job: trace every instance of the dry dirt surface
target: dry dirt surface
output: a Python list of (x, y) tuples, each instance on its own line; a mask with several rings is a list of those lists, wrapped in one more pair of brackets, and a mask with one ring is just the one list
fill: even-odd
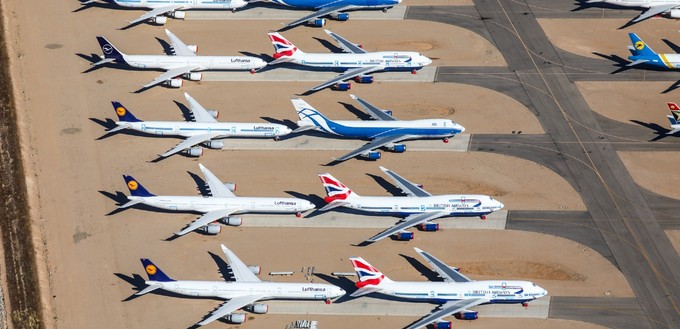
[(668, 230), (666, 231), (665, 231), (673, 246), (675, 250), (679, 253), (680, 253), (680, 230)]
[(658, 194), (675, 199), (680, 199), (680, 192), (670, 183), (680, 179), (680, 174), (673, 170), (669, 170), (669, 168), (674, 168), (680, 160), (680, 155), (676, 152), (617, 152), (637, 184), (646, 189)]

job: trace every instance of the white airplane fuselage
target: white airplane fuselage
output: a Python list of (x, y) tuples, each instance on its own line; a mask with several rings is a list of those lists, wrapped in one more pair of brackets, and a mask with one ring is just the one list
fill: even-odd
[(602, 2), (620, 6), (626, 7), (649, 8), (655, 6), (671, 4), (675, 4), (680, 5), (680, 0), (630, 0), (595, 0), (593, 1), (588, 1), (592, 3)]
[(490, 281), (452, 282), (381, 282), (378, 286), (380, 293), (401, 298), (444, 303), (448, 301), (475, 298), (483, 298), (488, 299), (490, 303), (524, 303), (547, 295), (547, 291), (531, 282), (525, 281), (509, 281), (494, 280)]
[(215, 123), (193, 122), (146, 121), (140, 122), (115, 122), (119, 126), (126, 126), (131, 129), (153, 135), (174, 136), (190, 137), (196, 135), (200, 135), (208, 133), (219, 133), (220, 135), (214, 138), (235, 137), (254, 137), (271, 138), (286, 135), (290, 133), (291, 129), (283, 125), (267, 123), (235, 123), (221, 122)]
[(242, 296), (257, 295), (262, 295), (266, 296), (262, 300), (272, 299), (307, 300), (323, 300), (330, 299), (344, 295), (345, 291), (338, 287), (329, 284), (307, 283), (263, 282), (236, 282), (214, 281), (195, 281), (184, 280), (180, 281), (161, 282), (157, 281), (146, 281), (146, 285), (160, 285), (161, 289), (183, 295), (201, 297), (216, 297), (225, 299), (229, 299)]
[(130, 8), (145, 8), (152, 9), (161, 7), (165, 7), (173, 5), (182, 5), (182, 10), (189, 9), (206, 9), (210, 10), (225, 9), (232, 9), (244, 7), (248, 3), (243, 0), (113, 0), (117, 5)]
[(293, 57), (293, 63), (305, 66), (327, 68), (335, 68), (339, 70), (344, 70), (350, 68), (369, 67), (378, 66), (383, 68), (383, 70), (409, 70), (418, 69), (433, 63), (430, 59), (416, 52), (380, 52), (356, 53), (301, 53), (298, 50)]
[(123, 61), (132, 67), (146, 69), (156, 69), (169, 70), (174, 68), (195, 66), (199, 67), (193, 71), (216, 70), (249, 70), (262, 68), (267, 65), (265, 61), (256, 57), (240, 56), (177, 56), (155, 55), (123, 55)]
[(192, 196), (156, 196), (146, 197), (128, 196), (128, 200), (137, 200), (141, 199), (143, 204), (162, 209), (177, 211), (191, 212), (192, 211), (204, 213), (217, 210), (228, 209), (240, 209), (235, 214), (251, 212), (256, 213), (292, 213), (303, 212), (314, 208), (313, 204), (306, 200), (295, 198), (259, 197), (214, 197)]
[(388, 213), (398, 215), (407, 215), (428, 212), (447, 212), (452, 216), (479, 216), (488, 214), (501, 209), (505, 206), (500, 202), (486, 195), (437, 195), (439, 196), (419, 197), (397, 196), (365, 196), (350, 198), (343, 200), (350, 203), (343, 207), (369, 212), (382, 213)]

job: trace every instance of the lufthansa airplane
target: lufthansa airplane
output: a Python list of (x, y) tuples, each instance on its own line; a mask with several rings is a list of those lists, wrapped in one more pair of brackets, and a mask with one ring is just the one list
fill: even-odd
[(300, 127), (292, 132), (300, 132), (310, 130), (318, 130), (324, 133), (345, 137), (370, 140), (367, 144), (335, 160), (336, 161), (344, 161), (357, 156), (369, 160), (378, 160), (381, 156), (381, 152), (375, 150), (383, 147), (393, 152), (401, 153), (406, 151), (406, 146), (398, 143), (406, 140), (423, 139), (441, 139), (447, 144), (448, 139), (464, 131), (464, 127), (448, 119), (399, 120), (392, 116), (392, 112), (388, 110), (383, 110), (353, 95), (349, 95), (355, 100), (367, 111), (374, 120), (366, 121), (335, 121), (328, 119), (306, 102), (299, 98), (291, 100), (300, 119), (296, 124)]
[(338, 42), (344, 53), (305, 53), (278, 33), (274, 32), (268, 34), (276, 53), (272, 56), (276, 59), (269, 63), (269, 65), (289, 62), (299, 65), (344, 72), (334, 78), (310, 89), (309, 93), (333, 86), (340, 90), (348, 90), (350, 85), (346, 80), (353, 79), (360, 83), (372, 83), (374, 78), (368, 74), (383, 71), (409, 71), (413, 73), (425, 66), (431, 64), (432, 60), (417, 52), (403, 51), (393, 51), (367, 52), (359, 46), (328, 30), (324, 31)]
[(255, 302), (266, 300), (280, 299), (289, 300), (324, 300), (329, 304), (333, 298), (345, 295), (345, 290), (330, 284), (312, 283), (269, 282), (260, 280), (256, 275), (260, 273), (260, 266), (247, 266), (230, 250), (223, 245), (220, 245), (228, 261), (235, 281), (227, 281), (227, 273), (223, 273), (224, 281), (200, 281), (174, 280), (167, 275), (149, 259), (140, 259), (149, 280), (144, 282), (149, 286), (134, 295), (142, 295), (160, 289), (173, 293), (193, 297), (211, 297), (228, 300), (211, 313), (208, 317), (198, 323), (200, 327), (222, 318), (234, 324), (240, 324), (246, 321), (246, 314), (235, 312), (241, 309), (257, 314), (265, 314), (268, 310), (268, 305)]
[(91, 65), (96, 66), (113, 62), (128, 65), (134, 68), (160, 70), (166, 71), (152, 81), (142, 86), (142, 88), (148, 88), (163, 83), (172, 88), (180, 88), (183, 83), (182, 77), (194, 81), (198, 81), (202, 79), (200, 71), (215, 70), (248, 70), (252, 72), (267, 65), (261, 58), (247, 56), (200, 56), (196, 54), (197, 50), (197, 45), (187, 45), (166, 29), (165, 31), (171, 42), (173, 55), (128, 55), (121, 52), (111, 43), (102, 36), (96, 36), (104, 55), (101, 60)]
[(321, 27), (325, 25), (327, 21), (322, 17), (329, 17), (334, 20), (343, 21), (349, 20), (350, 15), (345, 11), (362, 10), (367, 10), (376, 9), (385, 11), (402, 2), (400, 0), (263, 0), (263, 2), (273, 3), (293, 8), (314, 10), (315, 12), (289, 23), (284, 26), (289, 27), (293, 27), (303, 23), (309, 25), (316, 27)]
[(496, 280), (474, 281), (459, 272), (458, 268), (453, 268), (428, 253), (416, 248), (414, 248), (425, 261), (430, 264), (444, 282), (417, 282), (395, 281), (391, 280), (377, 269), (360, 257), (353, 257), (349, 258), (359, 278), (356, 284), (357, 290), (350, 296), (357, 297), (373, 293), (377, 293), (410, 300), (435, 302), (442, 305), (433, 312), (410, 325), (405, 329), (414, 329), (421, 328), (434, 323), (436, 328), (451, 328), (451, 322), (440, 320), (452, 315), (465, 320), (475, 320), (478, 316), (477, 312), (467, 309), (482, 304), (521, 304), (526, 307), (530, 301), (547, 295), (547, 290), (531, 282), (510, 280)]
[(296, 214), (299, 218), (303, 212), (314, 208), (314, 204), (306, 200), (295, 198), (267, 197), (238, 197), (233, 192), (237, 186), (232, 183), (223, 183), (214, 174), (201, 164), (198, 165), (203, 174), (210, 192), (211, 196), (157, 196), (151, 193), (130, 175), (122, 175), (130, 192), (129, 201), (118, 208), (126, 208), (138, 204), (142, 204), (161, 209), (186, 212), (196, 212), (204, 214), (191, 224), (174, 235), (181, 236), (198, 229), (207, 234), (219, 234), (221, 230), (221, 223), (232, 226), (239, 226), (242, 222), (242, 218), (232, 215), (246, 213), (271, 213)]
[(162, 157), (167, 157), (176, 153), (182, 152), (187, 155), (197, 157), (203, 155), (203, 146), (212, 149), (220, 149), (224, 148), (224, 142), (218, 139), (238, 137), (249, 138), (272, 138), (277, 140), (282, 136), (290, 133), (291, 129), (283, 125), (268, 123), (241, 123), (221, 122), (215, 121), (220, 112), (212, 110), (207, 110), (186, 92), (185, 97), (189, 105), (194, 121), (177, 122), (171, 121), (143, 121), (134, 116), (128, 109), (118, 102), (112, 102), (113, 107), (119, 119), (116, 123), (117, 127), (107, 132), (111, 133), (125, 129), (130, 129), (153, 135), (166, 136), (180, 136), (186, 139), (170, 150), (160, 155)]
[(148, 21), (154, 24), (162, 25), (167, 23), (167, 16), (178, 19), (184, 19), (186, 14), (185, 10), (195, 9), (204, 10), (229, 10), (234, 11), (247, 5), (249, 1), (241, 0), (89, 0), (80, 3), (83, 5), (89, 5), (100, 2), (113, 3), (119, 6), (127, 8), (148, 9), (152, 9), (139, 17), (129, 22), (129, 26), (144, 21)]
[(415, 234), (404, 230), (418, 225), (424, 231), (437, 231), (440, 225), (426, 222), (444, 217), (480, 217), (485, 220), (486, 215), (505, 207), (502, 203), (486, 195), (433, 195), (425, 191), (422, 187), (407, 180), (394, 172), (383, 167), (379, 167), (407, 196), (361, 196), (357, 194), (328, 173), (318, 174), (327, 194), (324, 200), (327, 204), (319, 210), (324, 211), (339, 207), (345, 207), (361, 211), (405, 217), (402, 221), (365, 241), (367, 243), (375, 242), (389, 236), (394, 235), (400, 240), (412, 240)]

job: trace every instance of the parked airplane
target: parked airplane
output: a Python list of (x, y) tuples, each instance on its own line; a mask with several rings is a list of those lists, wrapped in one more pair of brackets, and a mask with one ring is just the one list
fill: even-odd
[(373, 77), (367, 74), (382, 71), (409, 71), (413, 73), (425, 66), (431, 64), (432, 60), (416, 52), (391, 51), (367, 52), (359, 46), (330, 31), (325, 30), (326, 33), (336, 40), (345, 53), (306, 53), (302, 51), (278, 33), (274, 32), (268, 34), (276, 52), (273, 56), (276, 59), (268, 64), (271, 65), (290, 62), (299, 65), (343, 71), (340, 75), (309, 90), (316, 91), (335, 85), (338, 90), (346, 90), (350, 88), (350, 84), (344, 81), (355, 78), (358, 83), (373, 83)]
[(246, 313), (234, 313), (241, 308), (256, 314), (265, 314), (268, 310), (268, 305), (255, 302), (266, 300), (280, 299), (291, 300), (324, 300), (329, 304), (333, 298), (345, 295), (345, 290), (331, 284), (309, 283), (263, 282), (255, 275), (260, 273), (260, 266), (247, 266), (230, 250), (221, 244), (223, 252), (228, 260), (235, 281), (197, 281), (175, 280), (166, 275), (163, 271), (148, 259), (141, 259), (142, 264), (149, 278), (145, 283), (149, 286), (135, 294), (142, 295), (159, 289), (182, 295), (194, 297), (214, 297), (228, 300), (197, 325), (202, 326), (222, 318), (232, 323), (239, 324), (246, 321)]
[(357, 194), (328, 173), (318, 174), (327, 194), (325, 200), (327, 204), (319, 210), (324, 211), (339, 207), (345, 207), (361, 211), (385, 214), (390, 214), (405, 217), (402, 221), (365, 241), (371, 243), (395, 234), (398, 240), (412, 240), (415, 234), (404, 230), (419, 225), (421, 230), (428, 231), (436, 231), (440, 228), (438, 223), (426, 223), (432, 220), (448, 216), (461, 217), (474, 217), (478, 216), (485, 220), (486, 215), (503, 208), (503, 204), (489, 196), (483, 195), (443, 195), (433, 196), (420, 186), (409, 181), (394, 172), (383, 167), (380, 167), (407, 196), (372, 196), (364, 197)]
[(649, 46), (634, 33), (628, 33), (632, 43), (632, 46), (627, 46), (632, 55), (627, 58), (633, 62), (626, 65), (626, 66), (630, 67), (643, 64), (668, 69), (673, 69), (680, 68), (680, 54), (658, 54), (652, 50)]
[(297, 123), (299, 128), (293, 131), (298, 132), (309, 130), (317, 130), (330, 134), (360, 139), (371, 140), (367, 144), (335, 160), (336, 161), (344, 161), (357, 156), (371, 160), (378, 160), (381, 156), (381, 152), (375, 150), (383, 147), (393, 152), (400, 153), (405, 152), (407, 146), (398, 143), (405, 140), (422, 139), (441, 139), (447, 144), (448, 139), (464, 131), (464, 127), (448, 119), (399, 120), (392, 116), (392, 112), (380, 109), (354, 95), (349, 95), (355, 100), (376, 120), (370, 121), (333, 121), (327, 118), (302, 99), (297, 98), (291, 100), (300, 119)]
[(378, 293), (400, 298), (441, 303), (440, 307), (432, 313), (409, 325), (406, 329), (414, 329), (424, 327), (429, 324), (435, 323), (435, 328), (451, 328), (451, 322), (440, 321), (445, 317), (454, 315), (458, 318), (466, 320), (474, 320), (478, 318), (478, 313), (467, 309), (482, 304), (510, 304), (517, 303), (527, 307), (529, 302), (547, 295), (547, 291), (534, 283), (526, 281), (499, 280), (474, 281), (459, 272), (458, 268), (453, 268), (428, 253), (416, 248), (414, 248), (433, 268), (444, 281), (440, 282), (400, 282), (391, 280), (377, 269), (360, 257), (353, 257), (349, 258), (359, 278), (356, 284), (357, 290), (350, 296), (357, 297), (373, 293)]
[(673, 129), (665, 134), (667, 135), (672, 135), (677, 133), (680, 132), (680, 107), (673, 102), (668, 102), (667, 105), (671, 113), (671, 115), (666, 115), (669, 120), (671, 124), (671, 129)]
[(184, 19), (186, 14), (185, 10), (195, 9), (204, 10), (231, 10), (235, 12), (237, 8), (241, 8), (248, 4), (248, 1), (242, 0), (188, 0), (182, 1), (168, 0), (89, 0), (80, 3), (83, 5), (89, 5), (100, 2), (113, 3), (119, 6), (128, 8), (151, 9), (140, 17), (129, 22), (128, 26), (144, 21), (149, 21), (150, 23), (162, 25), (167, 23), (167, 16), (178, 19)]
[(148, 88), (164, 82), (168, 87), (179, 88), (183, 83), (182, 76), (189, 80), (196, 81), (201, 80), (203, 74), (198, 71), (215, 70), (249, 70), (253, 71), (268, 65), (262, 59), (249, 56), (197, 56), (197, 45), (187, 45), (166, 29), (166, 33), (171, 41), (173, 55), (128, 55), (121, 52), (102, 36), (96, 36), (104, 54), (101, 61), (91, 64), (96, 66), (113, 62), (128, 65), (135, 68), (148, 69), (159, 69), (167, 71), (151, 82), (141, 87)]
[(329, 17), (335, 20), (341, 21), (345, 21), (349, 19), (349, 14), (345, 11), (375, 9), (380, 9), (384, 12), (401, 2), (401, 0), (264, 0), (264, 2), (269, 2), (298, 9), (305, 9), (314, 10), (315, 12), (285, 25), (287, 27), (292, 27), (303, 23), (317, 27), (321, 27), (325, 25), (327, 21), (322, 17)]
[(595, 3), (605, 3), (618, 6), (626, 7), (645, 8), (646, 10), (625, 25), (630, 25), (645, 20), (654, 16), (660, 16), (668, 18), (676, 19), (680, 18), (680, 0), (588, 0), (585, 2), (590, 4)]
[(200, 163), (199, 167), (203, 174), (211, 195), (207, 196), (157, 196), (151, 193), (131, 176), (122, 175), (131, 194), (127, 199), (131, 200), (118, 208), (126, 208), (138, 204), (143, 204), (160, 209), (189, 212), (198, 212), (204, 214), (175, 235), (181, 236), (200, 228), (204, 233), (213, 235), (220, 233), (221, 227), (220, 223), (232, 226), (240, 226), (243, 219), (232, 215), (246, 213), (295, 213), (299, 218), (303, 212), (314, 208), (314, 204), (306, 200), (295, 198), (267, 197), (238, 197), (233, 194), (236, 185), (232, 183), (223, 183), (211, 172)]
[(291, 129), (283, 125), (268, 123), (239, 123), (221, 122), (215, 121), (220, 112), (214, 110), (208, 111), (193, 98), (186, 93), (185, 97), (189, 105), (189, 108), (193, 115), (194, 121), (183, 122), (163, 121), (143, 121), (137, 118), (119, 102), (112, 102), (113, 107), (120, 121), (116, 122), (117, 127), (108, 131), (110, 133), (126, 129), (131, 129), (152, 135), (173, 136), (179, 136), (187, 138), (170, 150), (159, 156), (166, 157), (180, 152), (197, 157), (203, 155), (203, 146), (212, 149), (220, 149), (224, 148), (224, 142), (218, 139), (234, 137), (260, 138), (273, 138), (277, 140), (282, 136), (290, 133)]

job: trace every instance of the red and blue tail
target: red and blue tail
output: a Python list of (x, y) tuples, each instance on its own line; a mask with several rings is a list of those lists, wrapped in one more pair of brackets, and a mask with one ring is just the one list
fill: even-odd
[(349, 259), (353, 266), (360, 280), (356, 283), (356, 287), (360, 289), (366, 287), (375, 287), (379, 286), (383, 282), (390, 282), (392, 281), (377, 269), (371, 265), (361, 257), (350, 257)]
[(142, 264), (146, 273), (151, 281), (164, 282), (169, 282), (176, 281), (168, 276), (159, 268), (148, 259), (141, 259)]
[(338, 180), (328, 173), (323, 174), (319, 174), (319, 177), (322, 183), (327, 194), (325, 201), (329, 203), (336, 200), (345, 200), (349, 198), (360, 197), (346, 186)]
[(268, 33), (270, 40), (274, 47), (276, 53), (272, 55), (276, 59), (283, 57), (293, 57), (296, 53), (303, 53), (297, 47), (285, 38), (276, 32), (271, 32), (273, 33)]
[(150, 197), (155, 196), (155, 195), (151, 193), (146, 189), (131, 176), (125, 175), (123, 175), (124, 179), (129, 190), (132, 196), (143, 197)]

